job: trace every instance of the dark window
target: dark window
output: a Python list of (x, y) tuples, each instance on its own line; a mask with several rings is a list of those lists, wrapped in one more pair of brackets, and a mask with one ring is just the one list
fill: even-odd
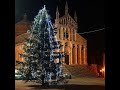
[(69, 36), (67, 32), (64, 32), (64, 36), (67, 40)]

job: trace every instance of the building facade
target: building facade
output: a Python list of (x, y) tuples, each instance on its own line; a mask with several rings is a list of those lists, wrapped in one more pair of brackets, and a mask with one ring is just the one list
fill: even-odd
[[(77, 33), (78, 28), (77, 19), (76, 13), (74, 14), (74, 18), (72, 18), (69, 14), (68, 9), (68, 5), (66, 2), (65, 9), (65, 15), (64, 15), (61, 17), (59, 17), (59, 11), (57, 6), (56, 13), (56, 17), (54, 25), (55, 28), (57, 28), (57, 32), (56, 36), (58, 41), (60, 41), (63, 46), (60, 50), (60, 51), (65, 52), (64, 63), (68, 65), (87, 65), (87, 40), (82, 37), (82, 36)], [(31, 25), (31, 23), (27, 21), (26, 15), (25, 14), (23, 20), (17, 23), (16, 22), (15, 29), (16, 29), (15, 34), (16, 34), (15, 37), (15, 63), (17, 60), (20, 61), (24, 62), (23, 58), (20, 57), (20, 53), (24, 52), (23, 51), (23, 44), (25, 40), (23, 39), (27, 37), (28, 37), (27, 30), (29, 30)]]

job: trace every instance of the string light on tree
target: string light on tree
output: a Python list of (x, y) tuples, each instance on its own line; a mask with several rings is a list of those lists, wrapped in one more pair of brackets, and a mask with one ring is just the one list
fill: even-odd
[(44, 5), (43, 9), (40, 10), (34, 19), (33, 24), (31, 28), (32, 29), (28, 31), (29, 35), (29, 38), (27, 38), (23, 49), (24, 49), (24, 53), (22, 53), (22, 55), (25, 60), (24, 66), (21, 69), (25, 77), (24, 77), (27, 81), (35, 79), (38, 81), (42, 82), (43, 85), (45, 83), (52, 84), (50, 83), (54, 76), (54, 80), (59, 81), (63, 75), (62, 68), (61, 69), (63, 62), (62, 64), (62, 59), (64, 56), (64, 52), (60, 52), (60, 50), (59, 50), (62, 46), (58, 41), (56, 35), (56, 31), (54, 27), (53, 29), (52, 21), (51, 23), (50, 17), (47, 12), (46, 8)]

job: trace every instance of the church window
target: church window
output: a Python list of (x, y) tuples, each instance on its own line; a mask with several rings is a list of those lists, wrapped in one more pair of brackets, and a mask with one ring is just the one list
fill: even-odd
[(64, 32), (64, 38), (68, 39), (69, 36), (68, 32)]

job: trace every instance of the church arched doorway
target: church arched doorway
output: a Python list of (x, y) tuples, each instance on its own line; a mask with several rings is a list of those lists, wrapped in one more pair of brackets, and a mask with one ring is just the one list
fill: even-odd
[(70, 52), (70, 47), (68, 42), (66, 42), (65, 45), (65, 62), (68, 66), (69, 64), (69, 58), (70, 60), (69, 56)]
[(65, 62), (68, 66), (69, 64), (69, 55), (65, 54)]

